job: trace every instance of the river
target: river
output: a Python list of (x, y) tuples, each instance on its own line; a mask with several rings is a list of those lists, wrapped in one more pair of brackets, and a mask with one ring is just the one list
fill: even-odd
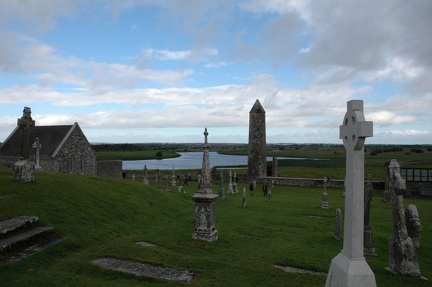
[[(202, 169), (203, 152), (180, 152), (180, 157), (159, 160), (155, 159), (149, 160), (143, 160), (123, 161), (123, 170), (142, 170), (145, 164), (148, 169), (152, 169), (169, 170), (173, 168), (178, 169)], [(226, 155), (215, 152), (209, 152), (210, 167), (219, 166), (234, 167), (242, 165), (246, 167), (248, 158), (247, 156), (237, 155)], [(267, 157), (267, 161), (271, 161), (273, 157)], [(279, 159), (289, 159), (285, 157), (279, 157)], [(290, 158), (293, 159), (302, 159), (300, 158)]]

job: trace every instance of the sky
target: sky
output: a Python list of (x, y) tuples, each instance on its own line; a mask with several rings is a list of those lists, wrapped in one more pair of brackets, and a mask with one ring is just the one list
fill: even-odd
[(198, 143), (204, 140), (204, 127), (209, 129), (208, 143), (248, 143), (249, 113), (257, 98), (266, 112), (266, 143), (342, 143), (338, 133), (350, 100), (363, 100), (365, 120), (373, 122), (373, 137), (366, 139), (366, 144), (432, 144), (432, 36), (432, 1), (428, 0), (318, 0), (122, 0), (0, 0), (0, 142), (5, 140), (15, 127), (24, 107), (30, 107), (37, 125), (70, 125), (77, 121), (89, 141), (95, 143), (134, 143), (157, 142)]

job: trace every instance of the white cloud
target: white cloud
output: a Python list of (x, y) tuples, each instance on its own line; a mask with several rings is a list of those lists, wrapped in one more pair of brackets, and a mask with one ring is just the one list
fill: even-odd
[(417, 117), (413, 115), (398, 115), (394, 112), (384, 110), (382, 111), (370, 113), (365, 116), (368, 121), (373, 121), (374, 123), (375, 124), (387, 126), (385, 125), (397, 125), (401, 124), (412, 123), (416, 121)]

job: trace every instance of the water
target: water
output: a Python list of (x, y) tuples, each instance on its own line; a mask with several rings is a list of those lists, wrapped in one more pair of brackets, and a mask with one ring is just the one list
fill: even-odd
[[(169, 170), (173, 168), (178, 169), (202, 169), (203, 152), (180, 152), (180, 157), (175, 158), (171, 158), (159, 160), (154, 159), (152, 160), (145, 160), (123, 161), (123, 170), (142, 170), (145, 164), (148, 169), (152, 169)], [(247, 156), (237, 155), (229, 155), (219, 154), (216, 152), (209, 152), (209, 159), (211, 167), (218, 166), (226, 166), (232, 167), (242, 165), (246, 167), (248, 158)], [(267, 157), (267, 161), (271, 161), (273, 157)], [(285, 158), (279, 157), (278, 159), (287, 159)]]

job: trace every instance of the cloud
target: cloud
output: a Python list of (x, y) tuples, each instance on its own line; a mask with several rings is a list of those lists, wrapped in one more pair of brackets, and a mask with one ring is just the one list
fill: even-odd
[(9, 0), (7, 1), (0, 1), (0, 22), (6, 27), (13, 26), (18, 24), (22, 26), (23, 22), (27, 29), (44, 31), (53, 27), (57, 18), (63, 16), (67, 16), (72, 15), (75, 11), (75, 6), (77, 1), (73, 0), (68, 1), (58, 0), (20, 1), (22, 0)]
[(417, 117), (413, 115), (398, 115), (394, 112), (388, 111), (383, 110), (378, 112), (370, 113), (365, 116), (367, 120), (373, 121), (374, 123), (375, 124), (387, 126), (385, 125), (397, 125), (416, 122), (417, 118)]

